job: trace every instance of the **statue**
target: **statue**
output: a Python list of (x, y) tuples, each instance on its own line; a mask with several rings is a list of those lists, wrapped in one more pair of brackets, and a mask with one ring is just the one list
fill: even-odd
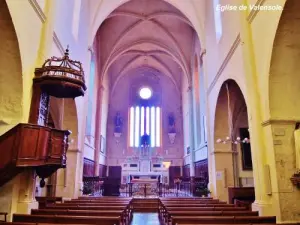
[(172, 113), (170, 113), (168, 117), (169, 129), (169, 133), (176, 133), (175, 126), (175, 121), (174, 114)]
[(296, 169), (300, 169), (300, 123), (296, 123), (295, 131), (294, 132), (295, 148), (296, 164)]
[(117, 133), (121, 133), (122, 129), (122, 127), (123, 121), (121, 117), (120, 112), (117, 112), (117, 113), (115, 117), (115, 131), (113, 132)]

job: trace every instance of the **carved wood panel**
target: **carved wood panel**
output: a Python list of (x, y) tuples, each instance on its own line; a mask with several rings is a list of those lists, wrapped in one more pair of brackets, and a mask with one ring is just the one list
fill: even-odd
[(208, 160), (206, 159), (204, 160), (202, 160), (194, 163), (195, 169), (195, 177), (200, 177), (208, 183)]
[(83, 174), (84, 178), (86, 176), (94, 176), (94, 163), (96, 163), (92, 160), (85, 158), (84, 159), (83, 170)]
[(189, 178), (190, 176), (190, 164), (186, 164), (188, 165), (184, 165), (183, 168), (183, 178)]

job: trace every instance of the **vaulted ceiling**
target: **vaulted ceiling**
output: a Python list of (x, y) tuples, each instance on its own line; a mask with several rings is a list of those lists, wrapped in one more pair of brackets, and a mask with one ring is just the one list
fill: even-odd
[(193, 59), (195, 39), (197, 36), (189, 20), (177, 9), (168, 3), (162, 0), (132, 0), (122, 5), (111, 13), (108, 17), (102, 24), (99, 29), (96, 36), (96, 42), (101, 77), (108, 75), (111, 87), (115, 86), (122, 76), (138, 73), (142, 75), (151, 75), (157, 76), (164, 75), (169, 77), (177, 88), (181, 88), (182, 79), (187, 79), (190, 73), (190, 61)]

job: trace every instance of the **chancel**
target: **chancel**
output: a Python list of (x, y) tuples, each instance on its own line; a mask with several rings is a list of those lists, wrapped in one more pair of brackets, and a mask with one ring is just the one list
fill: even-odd
[(300, 22), (299, 18), (300, 0), (100, 0), (0, 0), (0, 219), (21, 224), (103, 224), (108, 225), (153, 224), (295, 224), (300, 222), (300, 76)]

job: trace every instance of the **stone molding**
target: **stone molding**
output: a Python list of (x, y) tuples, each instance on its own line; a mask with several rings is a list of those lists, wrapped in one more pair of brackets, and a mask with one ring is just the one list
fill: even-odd
[[(260, 10), (256, 10), (252, 9), (247, 18), (248, 23), (249, 23), (251, 24), (257, 15)], [(265, 0), (257, 0), (257, 3), (256, 1), (255, 6), (262, 6), (265, 2)]]
[(39, 4), (36, 0), (28, 0), (34, 10), (39, 18), (40, 18), (40, 19), (43, 24), (46, 20), (46, 16), (41, 8)]
[(216, 151), (212, 151), (210, 154), (210, 155), (221, 154), (234, 154), (238, 152), (230, 151), (226, 151), (218, 150), (214, 150)]
[(56, 33), (54, 31), (53, 34), (53, 40), (55, 44), (58, 48), (62, 56), (63, 56), (65, 51), (62, 44), (61, 43), (61, 42), (58, 37)]
[(274, 124), (290, 125), (294, 124), (298, 122), (300, 122), (299, 120), (295, 120), (279, 119), (271, 119), (264, 121), (260, 124), (264, 127)]
[[(40, 19), (42, 23), (46, 23), (45, 22), (47, 18), (40, 6), (38, 2), (36, 1), (38, 0), (28, 0), (30, 4), (36, 13), (37, 15)], [(54, 31), (53, 33), (53, 40), (56, 45), (58, 48), (61, 54), (64, 55), (64, 51), (65, 51), (56, 33)]]
[(83, 144), (94, 150), (96, 149), (94, 145), (93, 147), (90, 143), (86, 142)]
[(203, 149), (207, 148), (208, 147), (207, 144), (203, 144), (205, 145), (202, 145), (194, 150), (194, 152), (201, 151)]
[(68, 148), (67, 153), (82, 153), (82, 151), (78, 149), (69, 149)]
[(239, 33), (233, 43), (224, 60), (219, 69), (212, 82), (209, 86), (208, 90), (207, 91), (208, 96), (212, 90), (220, 77), (222, 73), (226, 67), (228, 63), (231, 59), (240, 43), (241, 43), (240, 33)]

